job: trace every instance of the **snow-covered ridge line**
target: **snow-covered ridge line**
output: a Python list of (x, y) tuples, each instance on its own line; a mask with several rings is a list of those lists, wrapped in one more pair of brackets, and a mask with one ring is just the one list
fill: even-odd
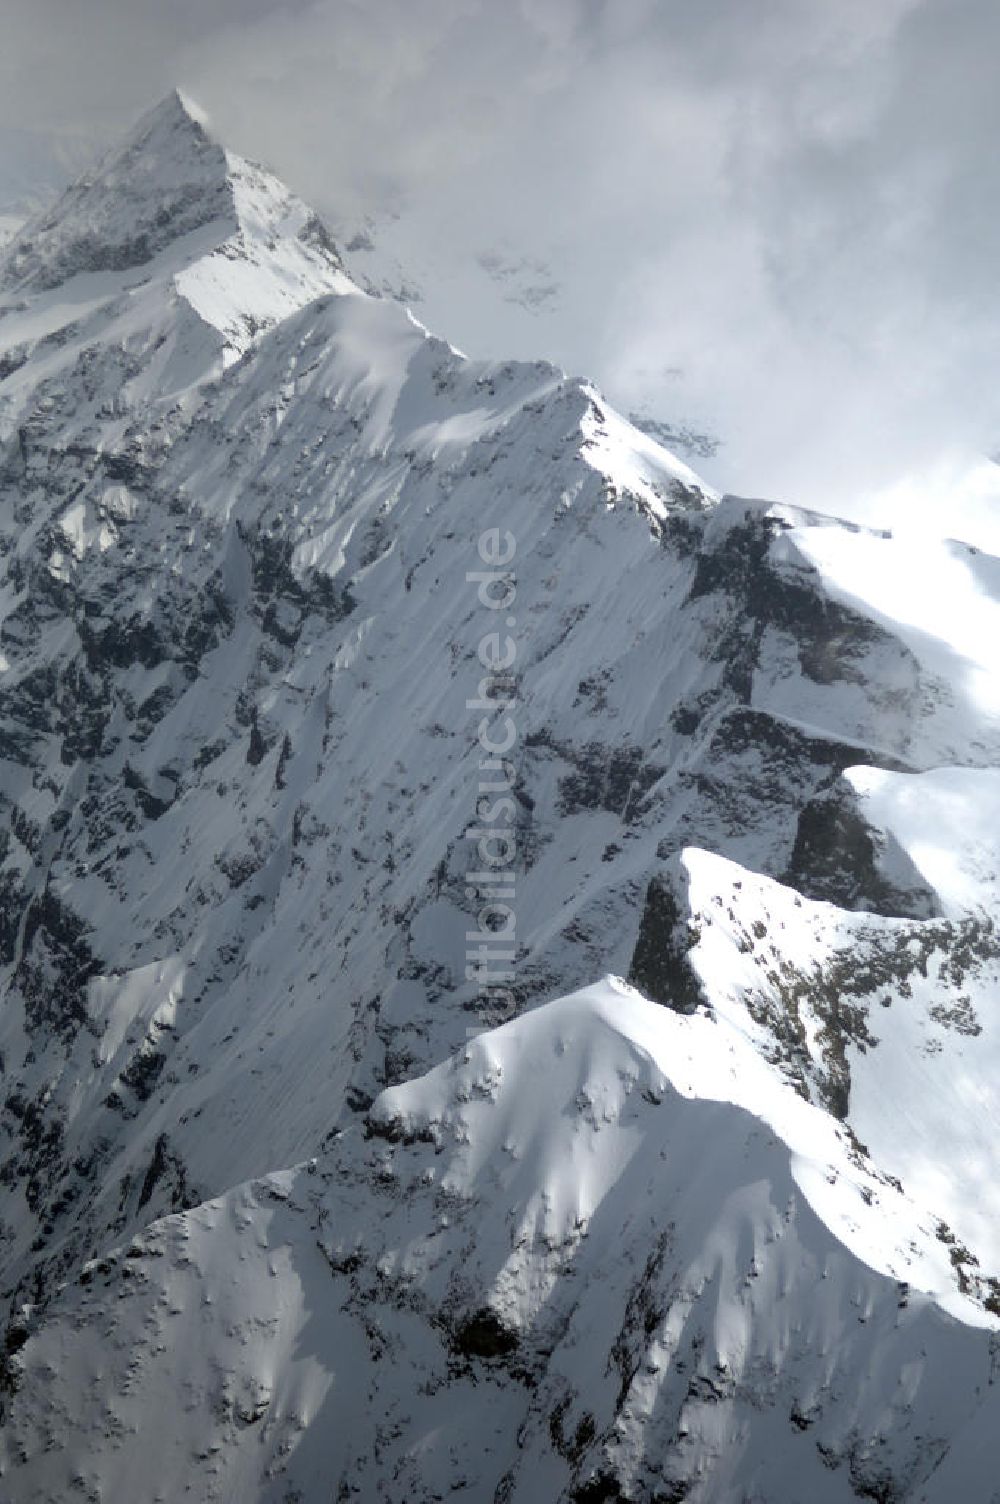
[[(317, 1497), (338, 1488), (401, 1502), (427, 1488), (525, 1504), (599, 1496), (649, 1499), (665, 1486), (697, 1503), (722, 1498), (732, 1476), (777, 1500), (792, 1473), (811, 1498), (830, 1501), (892, 1482), (898, 1497), (942, 1502), (963, 1485), (974, 1490), (989, 1426), (990, 1341), (970, 1303), (951, 1298), (970, 1326), (946, 1318), (913, 1284), (952, 1281), (946, 1250), (918, 1226), (900, 1193), (860, 1168), (826, 1116), (774, 1082), (768, 1068), (741, 1037), (706, 1016), (682, 1019), (612, 979), (481, 1036), (445, 1065), (378, 1098), (365, 1134), (350, 1127), (319, 1159), (149, 1227), (127, 1247), (88, 1265), (35, 1334), (29, 1315), (7, 1369), (19, 1399), (4, 1434), (6, 1484), (15, 1498), (58, 1501), (76, 1477), (98, 1495), (145, 1503), (181, 1493), (195, 1456), (202, 1499)], [(165, 1406), (176, 1421), (146, 1430), (145, 1418)], [(96, 1362), (104, 1371), (100, 1388), (84, 1381)], [(886, 1260), (901, 1267), (895, 1276), (873, 1271)], [(897, 1368), (907, 1375), (902, 1388), (885, 1381)], [(843, 1243), (867, 1247), (863, 1263)]]
[[(925, 1211), (929, 1225), (946, 1245), (963, 1289), (975, 1294), (987, 1310), (1000, 1315), (1000, 1205), (993, 1191), (999, 1113), (995, 1086), (1000, 1025), (995, 1008), (1000, 989), (1000, 934), (989, 917), (897, 919), (866, 913), (849, 914), (707, 852), (689, 850), (679, 859), (676, 952), (660, 957), (660, 987), (678, 996), (688, 973), (687, 993), (737, 1030), (805, 1096), (848, 1122), (874, 1168), (898, 1181)], [(652, 981), (656, 977), (646, 946), (640, 946), (638, 971)]]
[(624, 1169), (619, 1145), (585, 1164), (570, 1140), (563, 1143), (543, 1081), (557, 1099), (571, 1096), (571, 1083), (585, 1071), (591, 1078), (576, 1097), (581, 1111), (593, 1116), (595, 1131), (619, 1119), (629, 1092), (658, 1103), (669, 1088), (689, 1101), (727, 1103), (765, 1124), (789, 1150), (791, 1175), (814, 1212), (850, 1254), (881, 1274), (934, 1296), (942, 1307), (974, 1326), (1000, 1328), (1000, 1312), (992, 1317), (956, 1288), (956, 1272), (930, 1218), (858, 1154), (856, 1141), (823, 1110), (803, 1099), (790, 1083), (776, 1087), (775, 1076), (738, 1020), (717, 1009), (686, 1016), (653, 1004), (621, 979), (609, 978), (599, 985), (545, 1005), (534, 1013), (479, 1038), (462, 1053), (419, 1080), (388, 1089), (375, 1102), (368, 1121), (387, 1138), (431, 1141), (438, 1150), (453, 1143), (473, 1167), (502, 1151), (529, 1164), (538, 1189), (542, 1233), (558, 1244), (570, 1226), (586, 1231), (595, 1207)]

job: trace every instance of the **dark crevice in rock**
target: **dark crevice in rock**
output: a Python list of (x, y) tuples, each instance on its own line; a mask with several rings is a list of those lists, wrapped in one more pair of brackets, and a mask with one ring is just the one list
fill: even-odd
[(655, 876), (648, 885), (636, 944), (627, 979), (649, 998), (681, 1013), (692, 1013), (704, 1000), (700, 984), (690, 964), (688, 953), (698, 939), (687, 920), (683, 918), (675, 893), (664, 879)]
[(162, 1133), (156, 1140), (152, 1158), (145, 1174), (139, 1194), (137, 1209), (141, 1210), (149, 1204), (158, 1187), (162, 1187), (158, 1205), (166, 1210), (186, 1210), (198, 1204), (198, 1198), (189, 1185), (186, 1169), (179, 1155), (171, 1149), (167, 1135)]
[(452, 1337), (452, 1345), (455, 1352), (463, 1356), (489, 1360), (509, 1358), (519, 1349), (519, 1339), (517, 1334), (505, 1325), (495, 1311), (487, 1307), (483, 1307), (464, 1319), (455, 1327)]

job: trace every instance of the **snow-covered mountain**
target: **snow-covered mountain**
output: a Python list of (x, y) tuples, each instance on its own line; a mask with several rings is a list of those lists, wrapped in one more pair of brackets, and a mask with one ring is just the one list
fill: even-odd
[(222, 149), (192, 106), (175, 94), (0, 256), (0, 943), (4, 1088), (0, 1268), (11, 1311), (3, 1363), (0, 1498), (12, 1500), (500, 1500), (988, 1500), (1000, 1463), (992, 1385), (1000, 1358), (1000, 1050), (996, 808), (1000, 803), (1000, 562), (966, 545), (916, 543), (769, 503), (717, 497), (686, 465), (616, 415), (591, 387), (543, 364), (469, 362), (395, 302), (362, 292), (318, 220), (269, 174)]

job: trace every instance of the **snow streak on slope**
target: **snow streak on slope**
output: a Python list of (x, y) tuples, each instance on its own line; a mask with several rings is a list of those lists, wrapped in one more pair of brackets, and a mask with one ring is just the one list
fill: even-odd
[[(15, 1497), (57, 1501), (73, 1490), (145, 1504), (195, 1491), (200, 1499), (383, 1498), (399, 1503), (454, 1494), (518, 1501), (612, 1498), (736, 1499), (804, 1497), (827, 1502), (855, 1495), (944, 1501), (957, 1486), (981, 1498), (993, 1355), (987, 1332), (956, 1323), (881, 1267), (893, 1263), (930, 1284), (949, 1285), (949, 1261), (900, 1194), (853, 1164), (849, 1138), (775, 1079), (748, 1045), (718, 1022), (669, 1014), (612, 979), (483, 1036), (429, 1076), (381, 1095), (363, 1133), (354, 1126), (308, 1168), (256, 1181), (190, 1213), (156, 1224), (127, 1248), (88, 1267), (15, 1359), (24, 1398), (6, 1432), (6, 1482)], [(167, 1412), (176, 1422), (148, 1430), (148, 1416)]]
[[(791, 509), (715, 496), (688, 468), (551, 365), (468, 361), (393, 304), (357, 292), (320, 225), (270, 176), (225, 153), (183, 101), (171, 99), (0, 261), (0, 813), (0, 1039), (5, 1071), (0, 1178), (0, 1283), (37, 1335), (6, 1365), (9, 1497), (60, 1497), (74, 1469), (93, 1497), (307, 1498), (339, 1476), (345, 1493), (415, 1500), (456, 1486), (499, 1499), (781, 1498), (782, 1479), (801, 1466), (810, 1498), (937, 1498), (982, 1484), (998, 1457), (982, 1410), (998, 1293), (993, 1200), (976, 1186), (996, 1180), (994, 872), (988, 836), (948, 814), (949, 779), (976, 799), (1000, 764), (991, 650), (927, 598), (926, 577), (958, 567), (985, 631), (992, 621), (993, 561), (943, 545), (905, 595), (892, 583), (897, 540)], [(517, 907), (516, 1022), (499, 1029), (465, 968), (480, 902), (468, 882), (481, 774), (473, 714), (489, 618), (468, 578), (485, 527), (516, 538), (516, 742), (507, 765)], [(617, 984), (545, 1004), (607, 972), (629, 973), (649, 1003)], [(134, 1236), (136, 1249), (75, 1281), (85, 1261)], [(914, 787), (928, 790), (923, 836), (905, 810)], [(168, 1413), (151, 1473), (147, 1417)], [(70, 1411), (63, 1449), (37, 1454)]]

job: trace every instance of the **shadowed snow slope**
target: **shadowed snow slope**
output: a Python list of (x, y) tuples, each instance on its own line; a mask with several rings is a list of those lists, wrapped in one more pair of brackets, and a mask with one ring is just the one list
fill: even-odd
[[(364, 1132), (351, 1127), (309, 1168), (256, 1181), (192, 1212), (156, 1223), (127, 1248), (92, 1265), (54, 1303), (50, 1324), (22, 1350), (23, 1398), (6, 1433), (6, 1483), (14, 1497), (59, 1501), (75, 1488), (99, 1499), (174, 1500), (192, 1486), (200, 1499), (499, 1497), (511, 1501), (607, 1498), (764, 1499), (795, 1498), (986, 1498), (992, 1348), (988, 1332), (955, 1322), (885, 1269), (903, 1263), (925, 1281), (949, 1284), (950, 1263), (898, 1192), (852, 1165), (849, 1138), (784, 1087), (739, 1036), (706, 1017), (680, 1018), (611, 979), (480, 1037), (446, 1065), (377, 1099)], [(148, 1418), (168, 1412), (175, 1423), (148, 1427)]]
[[(431, 1498), (463, 1485), (473, 1499), (784, 1500), (793, 1473), (810, 1499), (981, 1497), (1000, 1460), (984, 1409), (999, 1298), (996, 864), (988, 819), (1000, 755), (995, 561), (963, 545), (917, 545), (794, 509), (715, 495), (684, 465), (551, 365), (468, 361), (396, 305), (354, 288), (320, 223), (271, 176), (228, 153), (178, 95), (0, 255), (0, 1150), (0, 1288), (13, 1313), (3, 1366), (5, 1498), (226, 1499)], [(511, 534), (512, 742), (500, 767), (480, 764), (482, 641), (499, 623), (476, 593), (483, 530)], [(515, 974), (508, 1006), (483, 999), (466, 963), (480, 913), (477, 834), (492, 819), (512, 838)], [(609, 972), (634, 982), (578, 991)]]

